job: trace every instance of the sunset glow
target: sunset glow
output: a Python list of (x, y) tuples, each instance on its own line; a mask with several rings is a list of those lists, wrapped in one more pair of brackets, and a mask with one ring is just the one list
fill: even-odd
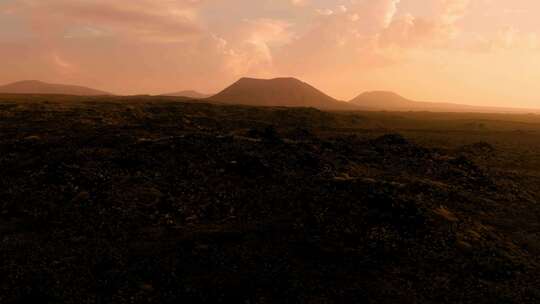
[(26, 79), (85, 85), (119, 94), (154, 94), (191, 89), (213, 94), (243, 76), (266, 78), (282, 76), (296, 77), (308, 82), (334, 97), (348, 101), (365, 90), (389, 90), (417, 100), (454, 102), (481, 105), (540, 107), (540, 91), (535, 83), (540, 76), (540, 20), (537, 16), (540, 2), (535, 0), (205, 0), (0, 0), (0, 84)]

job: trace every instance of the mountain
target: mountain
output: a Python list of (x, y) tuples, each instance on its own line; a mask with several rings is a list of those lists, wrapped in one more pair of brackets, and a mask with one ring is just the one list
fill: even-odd
[(383, 91), (372, 91), (363, 93), (349, 102), (365, 108), (369, 108), (373, 109), (386, 110), (402, 108), (409, 108), (417, 106), (417, 102), (407, 99), (393, 92)]
[(339, 101), (327, 95), (310, 85), (297, 79), (293, 78), (260, 79), (248, 78), (242, 78), (216, 95), (208, 98), (208, 100), (222, 103), (251, 105), (256, 106), (277, 106), (300, 107), (311, 107), (323, 109), (350, 110), (358, 108), (345, 102)]
[(515, 113), (536, 112), (539, 110), (500, 107), (478, 106), (450, 103), (430, 102), (414, 101), (401, 96), (393, 92), (383, 91), (364, 92), (349, 102), (365, 110), (386, 111), (419, 111), (442, 112), (474, 112), (497, 113)]
[(209, 97), (213, 95), (200, 93), (199, 92), (192, 90), (185, 90), (187, 91), (182, 91), (178, 92), (163, 94), (160, 96), (180, 97), (185, 97), (195, 99), (203, 99)]
[(112, 95), (111, 93), (81, 86), (58, 84), (52, 84), (34, 80), (27, 80), (8, 84), (0, 87), (0, 93), (11, 94), (44, 94), (67, 95), (89, 96)]

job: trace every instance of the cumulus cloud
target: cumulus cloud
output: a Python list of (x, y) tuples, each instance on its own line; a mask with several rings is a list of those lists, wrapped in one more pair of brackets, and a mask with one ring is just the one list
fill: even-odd
[(310, 31), (298, 38), (298, 45), (304, 45), (308, 49), (312, 49), (317, 46), (317, 49), (331, 48), (332, 49), (345, 47), (351, 50), (365, 50), (370, 49), (375, 52), (381, 52), (388, 47), (397, 47), (408, 48), (430, 46), (443, 46), (456, 36), (458, 31), (457, 22), (466, 14), (469, 2), (465, 0), (438, 0), (435, 9), (436, 13), (428, 18), (426, 17), (419, 18), (410, 13), (399, 11), (400, 0), (374, 0), (370, 1), (353, 1), (334, 7), (317, 9), (319, 16), (312, 25)]
[(223, 56), (224, 66), (228, 69), (228, 73), (236, 78), (247, 74), (260, 76), (269, 75), (275, 72), (274, 67), (274, 50), (288, 44), (292, 37), (292, 32), (289, 31), (290, 23), (277, 19), (260, 18), (262, 19), (248, 19), (243, 21), (225, 37), (219, 37), (212, 35), (213, 39), (219, 39), (219, 48)]
[(447, 24), (453, 24), (460, 19), (466, 14), (470, 4), (471, 0), (440, 0), (439, 8), (440, 12), (438, 17), (441, 22)]
[(380, 41), (382, 46), (397, 46), (404, 47), (433, 46), (437, 47), (446, 46), (451, 40), (457, 36), (459, 29), (456, 23), (466, 15), (470, 4), (470, 0), (438, 0), (435, 10), (437, 12), (429, 18), (419, 18), (407, 13), (397, 17), (392, 20), (387, 28), (382, 32)]
[(81, 27), (98, 31), (107, 31), (116, 35), (133, 39), (164, 41), (170, 41), (181, 40), (197, 34), (201, 31), (194, 8), (201, 1), (193, 1), (187, 0), (173, 1), (163, 0), (159, 1), (139, 0), (124, 1), (88, 0), (16, 0), (7, 5), (12, 15), (18, 15), (25, 19), (33, 28), (44, 36), (53, 36), (62, 35), (66, 30)]
[(291, 4), (294, 6), (304, 6), (308, 4), (309, 2), (309, 0), (290, 0)]
[(540, 38), (538, 34), (533, 32), (527, 32), (521, 31), (512, 26), (499, 27), (492, 35), (475, 35), (475, 40), (468, 45), (468, 50), (479, 52), (493, 52), (517, 50), (525, 50), (536, 51), (540, 49)]

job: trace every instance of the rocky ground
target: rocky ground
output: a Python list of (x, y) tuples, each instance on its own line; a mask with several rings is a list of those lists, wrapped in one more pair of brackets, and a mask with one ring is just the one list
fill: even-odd
[(504, 168), (489, 165), (512, 156), (493, 142), (479, 141), (456, 146), (439, 144), (408, 130), (388, 132), (365, 114), (328, 113), (310, 109), (273, 109), (166, 102), (96, 102), (88, 100), (76, 104), (34, 103), (0, 103), (0, 303), (446, 303), (540, 303), (540, 212), (537, 168), (530, 166)]

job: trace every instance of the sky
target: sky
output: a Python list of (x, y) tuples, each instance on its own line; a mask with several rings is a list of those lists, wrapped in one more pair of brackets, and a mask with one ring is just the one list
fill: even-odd
[(367, 90), (389, 90), (416, 100), (503, 106), (540, 107), (540, 89), (536, 82), (540, 77), (540, 1), (534, 0), (224, 0), (0, 0), (0, 84), (27, 79), (35, 79), (49, 82), (85, 85), (119, 94), (156, 94), (192, 89), (205, 93), (215, 93), (241, 77), (269, 78), (286, 76), (300, 78), (336, 98), (348, 100)]

